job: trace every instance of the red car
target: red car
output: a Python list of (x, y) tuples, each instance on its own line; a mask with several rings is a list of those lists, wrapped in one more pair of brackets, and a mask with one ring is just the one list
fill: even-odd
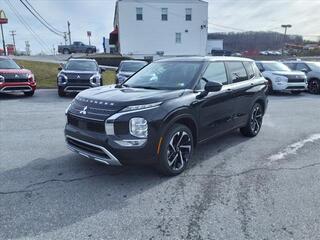
[(36, 88), (36, 81), (34, 75), (30, 70), (23, 69), (16, 63), (11, 59), (7, 57), (0, 57), (0, 93), (10, 93), (23, 92), (27, 96), (33, 96)]

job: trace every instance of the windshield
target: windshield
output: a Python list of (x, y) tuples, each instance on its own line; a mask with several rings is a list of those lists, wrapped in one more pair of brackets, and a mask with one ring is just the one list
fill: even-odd
[(19, 65), (16, 64), (13, 60), (9, 59), (0, 59), (0, 69), (20, 69)]
[(282, 63), (278, 62), (273, 62), (267, 63), (266, 62), (262, 63), (262, 64), (265, 71), (291, 71), (291, 69), (289, 67)]
[(200, 71), (202, 63), (200, 62), (156, 62), (150, 64), (133, 76), (127, 81), (125, 82), (124, 86), (136, 88), (162, 89), (168, 89), (172, 90), (181, 89), (191, 88), (193, 83), (195, 79), (198, 75)]
[(120, 71), (127, 72), (136, 72), (146, 65), (148, 63), (140, 62), (125, 62), (121, 64)]
[(312, 62), (308, 63), (309, 67), (314, 71), (320, 71), (320, 62)]
[(65, 70), (80, 71), (97, 71), (98, 69), (98, 67), (96, 63), (92, 61), (82, 61), (84, 60), (78, 61), (73, 61), (75, 60), (67, 62), (64, 68)]

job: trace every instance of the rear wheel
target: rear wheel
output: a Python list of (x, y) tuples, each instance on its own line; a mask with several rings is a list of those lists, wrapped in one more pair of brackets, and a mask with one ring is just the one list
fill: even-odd
[(28, 92), (24, 92), (24, 95), (29, 97), (33, 96), (35, 91), (32, 91)]
[(308, 88), (310, 93), (315, 94), (319, 94), (320, 92), (320, 80), (316, 79), (311, 79), (308, 84)]
[(248, 122), (246, 126), (240, 129), (241, 132), (244, 136), (249, 137), (253, 137), (257, 136), (261, 129), (263, 118), (263, 109), (260, 103), (255, 103), (250, 113), (250, 117)]
[(268, 80), (268, 85), (267, 94), (270, 95), (274, 93), (273, 88), (272, 81), (270, 79), (266, 79)]
[(69, 49), (63, 49), (63, 54), (70, 54), (70, 53)]
[(161, 148), (159, 159), (159, 163), (158, 167), (161, 173), (168, 176), (174, 176), (179, 174), (183, 172), (186, 168), (188, 163), (192, 156), (193, 150), (193, 138), (192, 133), (190, 129), (184, 125), (179, 124), (175, 124), (169, 129), (164, 138)]
[(61, 97), (67, 96), (66, 95), (65, 91), (64, 93), (64, 88), (58, 87), (58, 95)]

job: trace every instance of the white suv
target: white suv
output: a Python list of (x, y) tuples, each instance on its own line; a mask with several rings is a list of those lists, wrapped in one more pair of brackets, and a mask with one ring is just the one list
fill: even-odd
[(268, 92), (271, 93), (275, 91), (283, 91), (290, 92), (294, 94), (299, 94), (307, 89), (307, 79), (306, 75), (302, 72), (298, 71), (293, 71), (283, 63), (275, 61), (259, 61), (255, 63), (259, 69), (266, 80), (268, 80), (269, 86)]

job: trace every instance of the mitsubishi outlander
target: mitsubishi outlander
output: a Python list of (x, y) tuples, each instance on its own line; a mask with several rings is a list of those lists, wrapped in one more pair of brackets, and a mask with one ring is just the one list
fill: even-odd
[(120, 85), (113, 85), (89, 89), (82, 92), (75, 98), (66, 111), (67, 121), (65, 129), (65, 136), (68, 147), (73, 151), (88, 158), (110, 165), (118, 166), (135, 163), (154, 164), (165, 175), (177, 175), (185, 170), (196, 146), (214, 137), (238, 128), (244, 136), (254, 137), (259, 133), (267, 106), (267, 82), (263, 77), (253, 61), (245, 58), (225, 57), (186, 57), (161, 60), (152, 63), (145, 67)]

